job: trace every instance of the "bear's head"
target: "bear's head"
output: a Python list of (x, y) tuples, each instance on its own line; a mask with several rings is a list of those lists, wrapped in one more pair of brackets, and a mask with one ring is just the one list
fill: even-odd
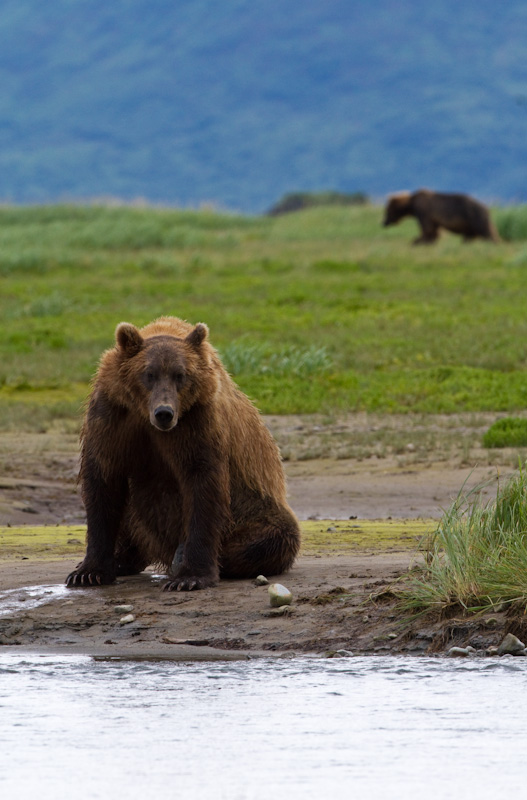
[(196, 402), (206, 389), (211, 377), (210, 362), (210, 350), (205, 342), (208, 335), (208, 327), (200, 322), (183, 338), (163, 332), (156, 335), (143, 336), (142, 332), (132, 324), (124, 322), (118, 325), (116, 331), (116, 349), (119, 362), (119, 389), (127, 398), (127, 405), (134, 412), (149, 420), (156, 429), (166, 432), (173, 429), (183, 414)]
[(409, 213), (411, 196), (410, 192), (401, 192), (390, 197), (385, 208), (385, 215), (383, 223), (384, 226), (388, 226), (398, 222)]

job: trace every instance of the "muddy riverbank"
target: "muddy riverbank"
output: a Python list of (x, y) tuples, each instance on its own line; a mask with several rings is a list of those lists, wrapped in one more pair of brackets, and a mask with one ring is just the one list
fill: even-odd
[[(423, 557), (418, 544), (461, 488), (488, 481), (484, 494), (491, 498), (499, 480), (512, 472), (517, 453), (484, 451), (479, 444), (482, 432), (495, 417), (375, 418), (358, 415), (339, 420), (295, 418), (267, 418), (284, 454), (291, 504), (301, 520), (319, 521), (320, 531), (310, 537), (292, 571), (278, 579), (294, 593), (291, 610), (282, 616), (271, 615), (266, 587), (247, 581), (222, 581), (218, 587), (195, 593), (162, 593), (162, 578), (152, 570), (109, 587), (68, 590), (63, 587), (64, 578), (82, 556), (84, 515), (76, 484), (78, 452), (76, 435), (57, 432), (41, 434), (0, 434), (0, 526), (77, 526), (82, 534), (70, 535), (58, 558), (51, 544), (47, 552), (5, 550), (0, 559), (0, 645), (34, 650), (151, 657), (207, 657), (221, 653), (239, 657), (248, 654), (332, 654), (341, 649), (356, 653), (442, 653), (452, 645), (473, 645), (481, 654), (510, 631), (523, 636), (523, 619), (513, 618), (504, 611), (473, 618), (432, 619), (406, 624), (397, 608), (393, 589)], [(386, 541), (386, 525), (397, 520), (408, 520), (409, 534), (395, 533)], [(131, 606), (132, 621), (125, 622), (118, 606)], [(339, 546), (327, 547), (333, 536)]]

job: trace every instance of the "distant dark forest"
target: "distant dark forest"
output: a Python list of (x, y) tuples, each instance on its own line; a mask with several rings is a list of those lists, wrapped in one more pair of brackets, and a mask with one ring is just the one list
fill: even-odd
[(305, 0), (178, 0), (74, 0), (4, 0), (0, 9), (0, 200), (25, 203), (110, 197), (196, 207), (203, 203), (245, 212), (264, 212), (287, 193), (330, 191), (381, 198), (388, 192), (421, 187), (467, 192), (489, 203), (527, 200), (527, 4), (520, 0), (499, 4), (492, 0), (439, 0), (432, 4), (387, 0), (364, 2)]

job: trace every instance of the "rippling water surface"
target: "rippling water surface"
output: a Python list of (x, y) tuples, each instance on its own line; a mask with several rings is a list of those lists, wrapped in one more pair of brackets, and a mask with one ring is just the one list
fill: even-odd
[(513, 792), (522, 796), (527, 772), (525, 754), (527, 659), (462, 660), (380, 657), (315, 660), (305, 659), (215, 663), (95, 661), (86, 657), (47, 657), (0, 654), (0, 797), (7, 799), (78, 797), (87, 798), (207, 798), (225, 800), (360, 798), (365, 800), (494, 798)]

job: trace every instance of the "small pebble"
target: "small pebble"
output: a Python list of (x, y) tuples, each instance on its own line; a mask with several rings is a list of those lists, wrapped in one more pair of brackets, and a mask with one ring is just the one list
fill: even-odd
[(120, 625), (125, 625), (131, 623), (135, 621), (135, 617), (133, 614), (129, 614), (124, 616), (120, 619)]
[(125, 604), (121, 605), (117, 605), (113, 608), (116, 613), (120, 613), (124, 614), (129, 613), (133, 611), (134, 606), (130, 604)]
[(338, 651), (331, 650), (325, 653), (326, 658), (334, 658), (353, 657), (353, 652), (343, 649), (336, 650)]
[(268, 579), (263, 575), (258, 575), (260, 576), (257, 576), (254, 582), (256, 586), (261, 586), (268, 585), (269, 583)]
[(271, 584), (268, 590), (271, 607), (280, 607), (286, 605), (290, 605), (292, 602), (292, 593), (287, 588), (282, 585), (277, 583), (278, 584)]

